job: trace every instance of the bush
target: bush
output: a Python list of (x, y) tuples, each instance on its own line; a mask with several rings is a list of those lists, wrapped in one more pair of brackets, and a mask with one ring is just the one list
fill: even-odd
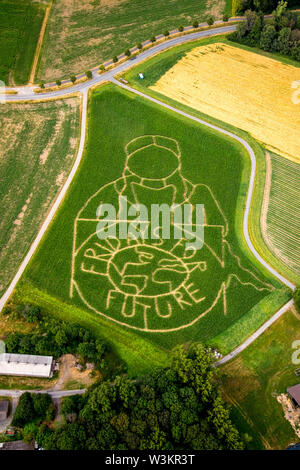
[[(291, 50), (291, 57), (295, 60), (299, 61), (300, 63), (300, 42), (298, 45), (294, 45), (294, 46)], [(299, 309), (299, 314), (300, 312), (300, 307)]]
[(209, 16), (207, 20), (207, 24), (210, 26), (212, 26), (214, 23), (214, 18), (211, 16)]
[(163, 33), (165, 37), (168, 37), (170, 33), (169, 32), (168, 30), (167, 30)]
[(33, 421), (35, 416), (35, 412), (31, 395), (29, 392), (24, 392), (21, 396), (17, 407), (15, 413), (12, 423), (13, 426), (22, 427), (26, 424), (31, 422)]
[(260, 46), (263, 50), (271, 52), (274, 48), (274, 41), (276, 37), (276, 31), (274, 26), (272, 25), (268, 25), (266, 26), (265, 26), (262, 32), (260, 40)]
[(184, 30), (184, 28), (181, 24), (178, 28), (179, 33), (180, 32), (183, 32)]
[(113, 57), (113, 62), (116, 63), (118, 62), (118, 57), (116, 56)]
[(91, 79), (92, 77), (92, 71), (91, 70), (87, 70), (85, 73), (88, 79)]
[(290, 50), (290, 44), (291, 30), (292, 29), (285, 27), (280, 30), (276, 43), (276, 47), (277, 51), (283, 54), (289, 54)]
[(38, 432), (38, 428), (36, 424), (34, 423), (29, 423), (27, 424), (26, 424), (23, 430), (23, 441), (28, 444), (30, 444), (35, 438)]
[(43, 394), (38, 393), (40, 394), (32, 394), (32, 399), (35, 415), (37, 417), (43, 420), (45, 417), (49, 408), (52, 403), (51, 396), (45, 393)]
[(40, 309), (39, 307), (34, 305), (28, 304), (25, 305), (21, 304), (16, 309), (19, 318), (22, 318), (28, 322), (31, 323), (39, 321), (41, 316)]
[(101, 71), (105, 71), (105, 66), (102, 64), (100, 64), (99, 69)]
[(44, 90), (45, 86), (44, 82), (40, 82), (39, 86), (42, 90), (43, 88)]
[(126, 49), (124, 53), (126, 55), (124, 56), (130, 57), (131, 55), (131, 53), (129, 49)]
[(223, 16), (223, 22), (228, 22), (229, 18), (229, 15), (225, 14)]
[[(295, 307), (297, 312), (300, 314), (300, 287), (298, 287), (294, 292), (293, 296), (294, 300)], [(300, 52), (300, 46), (298, 46), (299, 50), (299, 54)]]
[(74, 84), (76, 81), (76, 77), (77, 76), (73, 75), (70, 77), (70, 81)]
[(61, 86), (61, 80), (57, 79), (59, 80), (56, 80), (56, 84), (57, 86)]
[(152, 36), (150, 40), (153, 44), (154, 43), (156, 42), (156, 37), (154, 36)]
[[(22, 427), (26, 425), (26, 432), (29, 431), (29, 423), (32, 423), (37, 420), (42, 421), (46, 419), (49, 421), (53, 419), (55, 415), (55, 409), (51, 399), (50, 395), (43, 393), (35, 393), (31, 394), (28, 392), (26, 392), (21, 395), (12, 423), (13, 426)], [(28, 441), (32, 440), (28, 435)], [(30, 434), (32, 430), (32, 427), (30, 427)]]
[(143, 47), (142, 43), (138, 43), (137, 46), (138, 49), (141, 50), (143, 49)]
[[(66, 322), (52, 318), (49, 314), (41, 313), (39, 307), (28, 305), (20, 305), (13, 308), (10, 314), (11, 318), (17, 312), (25, 313), (32, 312), (32, 308), (38, 313), (40, 318), (39, 322), (35, 327), (35, 331), (30, 333), (9, 333), (5, 339), (7, 352), (12, 353), (26, 354), (49, 355), (54, 356), (56, 359), (64, 354), (76, 354), (77, 350), (82, 360), (94, 363), (97, 368), (103, 371), (103, 360), (109, 349), (108, 344), (95, 336), (87, 329), (76, 324), (69, 324)], [(20, 313), (18, 313), (17, 319), (20, 318)], [(45, 397), (41, 400), (48, 400)]]
[(199, 24), (199, 23), (197, 20), (193, 22), (193, 28), (198, 28)]
[(232, 16), (236, 16), (242, 13), (243, 9), (243, 0), (232, 0)]

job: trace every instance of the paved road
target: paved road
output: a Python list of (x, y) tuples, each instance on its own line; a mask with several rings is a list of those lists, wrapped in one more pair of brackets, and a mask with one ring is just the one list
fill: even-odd
[(0, 388), (0, 396), (10, 397), (12, 398), (16, 398), (18, 399), (22, 394), (26, 392), (35, 393), (39, 393), (48, 394), (53, 398), (61, 398), (78, 394), (84, 394), (86, 391), (86, 389), (70, 390), (57, 391), (47, 390), (1, 390)]
[[(236, 26), (232, 25), (194, 33), (169, 40), (159, 44), (142, 53), (133, 61), (129, 60), (111, 70), (100, 75), (94, 71), (92, 80), (74, 86), (74, 87), (40, 95), (33, 94), (32, 87), (24, 87), (19, 88), (19, 95), (7, 95), (7, 101), (14, 102), (22, 100), (38, 100), (47, 98), (62, 97), (72, 92), (81, 92), (83, 97), (82, 107), (81, 130), (80, 143), (76, 160), (69, 176), (42, 226), (37, 236), (7, 290), (0, 300), (0, 313), (23, 273), (27, 265), (32, 257), (63, 199), (73, 179), (81, 160), (83, 152), (86, 130), (87, 104), (87, 94), (90, 87), (105, 81), (110, 81), (133, 93), (208, 127), (230, 137), (243, 145), (249, 155), (251, 162), (251, 171), (243, 222), (243, 232), (248, 246), (250, 250), (256, 258), (266, 269), (287, 286), (293, 290), (295, 289), (295, 285), (281, 275), (264, 260), (255, 249), (250, 238), (248, 227), (248, 221), (250, 208), (254, 185), (256, 168), (256, 160), (254, 152), (251, 147), (245, 140), (234, 134), (219, 127), (177, 109), (141, 92), (130, 87), (116, 80), (114, 76), (126, 70), (132, 66), (168, 48), (181, 44), (185, 42), (218, 34), (228, 33), (235, 30)], [(257, 337), (285, 311), (293, 304), (290, 301), (276, 313), (256, 332), (238, 348), (229, 355), (221, 359), (225, 362), (235, 356)]]
[(22, 394), (26, 392), (33, 393), (38, 393), (49, 394), (54, 402), (58, 410), (61, 398), (79, 394), (84, 394), (86, 391), (86, 389), (79, 389), (77, 390), (56, 391), (48, 390), (0, 390), (0, 397), (7, 397), (12, 399), (12, 408), (10, 414), (6, 420), (0, 422), (0, 433), (4, 432), (11, 423), (17, 407), (19, 399)]
[(277, 312), (268, 320), (257, 330), (246, 340), (239, 346), (230, 353), (226, 355), (222, 358), (214, 363), (213, 367), (219, 366), (231, 360), (232, 359), (245, 349), (253, 342), (263, 333), (276, 321), (287, 311), (291, 308), (293, 304), (293, 300), (290, 300)]
[(93, 71), (93, 77), (91, 80), (63, 89), (47, 93), (46, 92), (37, 94), (33, 92), (34, 87), (30, 86), (10, 88), (20, 92), (16, 95), (6, 95), (6, 101), (10, 102), (24, 100), (39, 100), (47, 98), (62, 97), (74, 92), (82, 92), (87, 91), (90, 87), (112, 79), (116, 75), (127, 70), (133, 66), (147, 59), (160, 52), (172, 47), (194, 40), (212, 36), (218, 34), (230, 33), (236, 29), (236, 25), (229, 25), (223, 27), (211, 29), (211, 30), (200, 31), (175, 38), (160, 43), (141, 53), (133, 60), (128, 60), (110, 70), (99, 75), (97, 71)]

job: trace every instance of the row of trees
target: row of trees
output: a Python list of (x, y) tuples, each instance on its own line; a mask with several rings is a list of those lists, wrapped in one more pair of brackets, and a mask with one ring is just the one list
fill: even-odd
[[(215, 21), (213, 16), (208, 16), (206, 20), (207, 24), (211, 27), (213, 25)], [(137, 53), (132, 54), (129, 48), (124, 51), (124, 55), (129, 58), (129, 57), (137, 55), (135, 54)], [(149, 40), (152, 44), (156, 42), (157, 38), (154, 34)], [(195, 29), (199, 27), (199, 21), (195, 20), (192, 25)], [(164, 35), (166, 39), (170, 34), (169, 30), (165, 30), (162, 35)], [(142, 43), (138, 43), (136, 47), (137, 47), (137, 49), (141, 51), (143, 47)], [(183, 32), (185, 27), (181, 25), (177, 28), (179, 32)], [(223, 18), (224, 19), (222, 20), (227, 22), (229, 18), (227, 14), (224, 14)], [(114, 56), (113, 58), (113, 62), (116, 63), (119, 61), (118, 56)], [(99, 68), (102, 71), (106, 70), (102, 63)]]
[(164, 369), (158, 369), (135, 382), (123, 377), (117, 377), (113, 383), (106, 381), (93, 385), (85, 395), (65, 398), (61, 410), (65, 418), (63, 425), (54, 429), (44, 424), (40, 426), (35, 436), (39, 445), (45, 449), (62, 450), (97, 450), (162, 450), (243, 449), (243, 444), (237, 430), (231, 422), (229, 411), (222, 399), (216, 385), (215, 373), (211, 367), (212, 359), (203, 345), (195, 344), (187, 350), (180, 346), (174, 353), (172, 367)]
[(77, 324), (71, 324), (63, 321), (41, 312), (39, 307), (31, 305), (19, 305), (12, 308), (7, 308), (3, 313), (11, 316), (15, 319), (22, 319), (29, 323), (36, 322), (36, 328), (30, 333), (9, 333), (5, 339), (7, 351), (12, 353), (46, 355), (51, 355), (57, 358), (64, 354), (70, 353), (79, 355), (83, 363), (88, 362), (94, 363), (99, 370), (108, 373), (105, 358), (109, 350), (109, 345), (104, 341), (96, 337), (87, 329)]
[(245, 21), (238, 24), (236, 31), (229, 36), (230, 40), (244, 44), (258, 47), (266, 51), (273, 52), (277, 52), (289, 56), (295, 60), (300, 61), (300, 16), (287, 10), (287, 2), (281, 1), (273, 13), (273, 18), (265, 21), (262, 13), (249, 10), (245, 12)]

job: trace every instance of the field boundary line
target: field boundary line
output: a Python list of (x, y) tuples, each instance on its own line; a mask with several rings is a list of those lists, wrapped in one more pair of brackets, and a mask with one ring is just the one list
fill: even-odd
[(81, 108), (81, 119), (79, 133), (79, 145), (77, 155), (75, 161), (66, 181), (54, 202), (36, 237), (30, 247), (26, 255), (18, 269), (14, 277), (6, 291), (0, 300), (0, 313), (9, 298), (36, 250), (40, 242), (53, 219), (60, 205), (66, 194), (78, 168), (81, 162), (85, 141), (87, 117), (88, 90), (83, 90)]
[(36, 48), (31, 71), (28, 83), (28, 85), (33, 85), (35, 75), (38, 62), (42, 46), (49, 17), (50, 11), (52, 7), (53, 3), (53, 0), (51, 0), (51, 2), (47, 8), (45, 12), (45, 13), (42, 25), (39, 36), (38, 42)]

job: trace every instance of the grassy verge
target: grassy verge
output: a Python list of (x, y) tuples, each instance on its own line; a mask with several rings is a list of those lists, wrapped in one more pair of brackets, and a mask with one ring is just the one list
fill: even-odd
[(22, 377), (4, 376), (0, 376), (0, 389), (5, 390), (45, 390), (50, 388), (56, 383), (57, 379), (57, 374), (53, 378), (49, 379)]
[(300, 379), (293, 373), (297, 366), (292, 364), (291, 357), (293, 351), (292, 342), (299, 338), (299, 319), (291, 312), (287, 312), (259, 338), (236, 358), (221, 368), (222, 376), (221, 382), (225, 397), (233, 406), (233, 415), (237, 425), (253, 438), (249, 444), (249, 448), (258, 448), (259, 442), (267, 449), (283, 449), (299, 440), (296, 436), (289, 422), (285, 419), (281, 405), (277, 402), (276, 398), (280, 393), (285, 393), (287, 388), (298, 383)]
[(224, 354), (229, 353), (244, 341), (264, 323), (270, 318), (270, 311), (275, 312), (279, 307), (284, 305), (290, 298), (290, 294), (284, 288), (271, 294), (256, 305), (248, 312), (227, 329), (225, 331), (211, 339), (208, 343), (218, 348)]
[(165, 367), (169, 364), (170, 357), (166, 350), (152, 344), (148, 341), (133, 334), (132, 332), (120, 327), (112, 322), (98, 317), (91, 312), (66, 303), (28, 284), (21, 284), (17, 290), (15, 296), (16, 301), (22, 303), (31, 303), (39, 305), (45, 311), (58, 318), (71, 323), (78, 323), (92, 330), (95, 335), (99, 334), (99, 337), (106, 339), (113, 349), (117, 354), (128, 366), (128, 374), (133, 377), (138, 375), (142, 375), (151, 371), (153, 367)]

